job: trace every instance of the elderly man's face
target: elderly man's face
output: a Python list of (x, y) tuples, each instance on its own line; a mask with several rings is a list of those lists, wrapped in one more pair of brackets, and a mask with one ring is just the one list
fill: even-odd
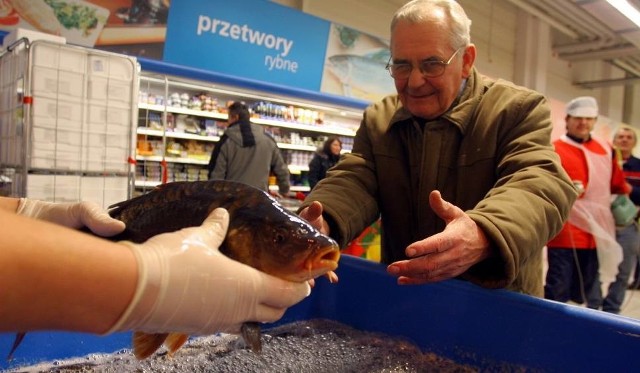
[(630, 153), (636, 145), (636, 140), (635, 133), (630, 129), (623, 128), (618, 130), (615, 135), (613, 139), (613, 145), (621, 150), (621, 151)]
[(394, 79), (395, 85), (401, 101), (406, 108), (415, 116), (427, 119), (434, 119), (447, 111), (457, 96), (463, 79), (469, 76), (475, 57), (475, 47), (471, 45), (461, 49), (457, 53), (445, 68), (443, 74), (437, 77), (425, 77), (418, 67), (421, 61), (432, 60), (446, 61), (457, 51), (450, 46), (448, 25), (442, 20), (426, 23), (412, 23), (405, 21), (397, 23), (392, 33), (391, 44), (392, 63), (404, 63), (411, 64), (413, 68), (409, 76), (405, 79)]

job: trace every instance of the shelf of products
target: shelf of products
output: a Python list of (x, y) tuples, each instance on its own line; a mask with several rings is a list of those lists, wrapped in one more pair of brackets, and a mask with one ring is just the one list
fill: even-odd
[(244, 101), (252, 111), (252, 122), (264, 126), (266, 131), (275, 139), (289, 167), (293, 192), (309, 192), (307, 179), (308, 165), (313, 155), (329, 136), (338, 136), (343, 143), (343, 152), (350, 151), (354, 135), (362, 114), (361, 109), (327, 105), (311, 101), (230, 86), (223, 86), (202, 80), (192, 80), (175, 75), (146, 73), (143, 67), (139, 90), (136, 165), (135, 187), (139, 194), (164, 182), (206, 180), (210, 155), (226, 128), (227, 115), (226, 108), (231, 101)]

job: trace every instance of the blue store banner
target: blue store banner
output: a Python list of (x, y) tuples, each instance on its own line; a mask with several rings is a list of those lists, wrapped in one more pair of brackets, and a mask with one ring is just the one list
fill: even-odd
[(171, 3), (163, 56), (163, 61), (258, 80), (316, 91), (320, 90), (325, 56), (330, 27), (330, 22), (266, 0), (238, 0), (231, 2), (224, 0), (182, 0)]
[[(395, 91), (393, 81), (384, 69), (389, 57), (389, 42), (376, 37), (267, 0), (202, 0), (150, 1), (141, 6), (139, 0), (73, 0), (73, 11), (88, 17), (81, 30), (76, 29), (58, 1), (45, 0), (61, 23), (59, 35), (65, 38), (67, 43), (90, 47), (162, 61), (177, 65), (280, 86), (358, 99), (371, 102)], [(8, 7), (5, 16), (0, 15), (0, 34), (20, 28), (46, 33), (50, 31), (27, 16), (18, 13)]]

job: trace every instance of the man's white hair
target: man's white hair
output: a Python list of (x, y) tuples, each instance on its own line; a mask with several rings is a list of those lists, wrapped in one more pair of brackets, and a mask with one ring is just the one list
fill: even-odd
[(470, 31), (471, 21), (466, 14), (463, 8), (455, 0), (414, 0), (407, 3), (397, 10), (392, 19), (390, 26), (391, 35), (393, 40), (393, 32), (396, 25), (399, 21), (408, 21), (414, 23), (429, 22), (433, 20), (433, 13), (434, 9), (441, 9), (447, 15), (450, 27), (450, 31), (449, 40), (453, 49), (457, 49), (466, 46), (470, 44)]

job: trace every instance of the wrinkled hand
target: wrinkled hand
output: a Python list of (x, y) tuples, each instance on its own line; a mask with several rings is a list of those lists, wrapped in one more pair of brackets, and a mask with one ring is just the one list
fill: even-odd
[(322, 204), (317, 201), (313, 201), (312, 204), (305, 208), (299, 212), (299, 216), (307, 221), (311, 225), (325, 235), (329, 235), (330, 231), (328, 223), (324, 219), (322, 215), (323, 209)]
[(139, 274), (137, 289), (130, 305), (109, 332), (132, 330), (154, 333), (174, 332), (197, 335), (210, 334), (222, 331), (236, 333), (240, 330), (241, 324), (248, 321), (273, 322), (281, 318), (287, 308), (304, 299), (310, 292), (309, 284), (288, 282), (271, 276), (227, 257), (219, 252), (218, 248), (225, 238), (229, 222), (229, 215), (225, 209), (220, 208), (213, 211), (200, 227), (185, 228), (179, 231), (154, 236), (141, 245), (123, 241), (133, 252), (138, 262)]
[(105, 210), (95, 203), (86, 201), (77, 203), (54, 203), (25, 198), (21, 198), (18, 205), (17, 214), (77, 229), (86, 226), (93, 232), (98, 235), (106, 237), (114, 235), (121, 232), (125, 229), (125, 224), (118, 220), (111, 218)]
[(430, 206), (438, 216), (446, 221), (446, 227), (443, 232), (434, 235), (423, 240), (412, 243), (406, 249), (405, 254), (412, 259), (400, 261), (390, 264), (387, 268), (388, 273), (398, 277), (398, 284), (419, 284), (435, 282), (456, 277), (463, 273), (473, 265), (487, 258), (490, 252), (488, 240), (482, 231), (472, 219), (459, 208), (444, 200), (439, 191), (431, 191), (429, 198)]

